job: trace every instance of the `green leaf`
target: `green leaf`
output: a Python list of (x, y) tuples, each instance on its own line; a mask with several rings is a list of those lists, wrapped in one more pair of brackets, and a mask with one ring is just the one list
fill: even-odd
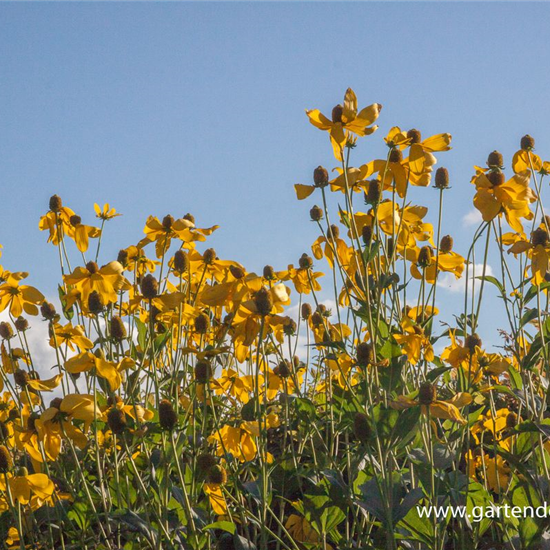
[(531, 308), (533, 309), (528, 309), (521, 318), (520, 321), (519, 325), (519, 329), (523, 328), (524, 326), (538, 317), (538, 310), (535, 308)]
[(486, 275), (484, 276), (477, 276), (476, 279), (480, 280), (484, 280), (496, 286), (499, 290), (502, 296), (505, 296), (505, 291), (503, 286), (495, 277)]
[(66, 296), (67, 295), (65, 291), (61, 285), (58, 285), (58, 292), (62, 308), (62, 311), (65, 318), (70, 321), (74, 315), (74, 310), (72, 306), (68, 308)]
[(236, 530), (236, 526), (234, 523), (227, 521), (216, 521), (218, 522), (211, 523), (202, 528), (203, 530), (214, 529), (219, 529), (230, 533), (235, 535)]

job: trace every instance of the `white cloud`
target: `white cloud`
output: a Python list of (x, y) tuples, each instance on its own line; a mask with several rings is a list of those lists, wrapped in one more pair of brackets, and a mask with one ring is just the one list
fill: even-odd
[(480, 212), (475, 208), (462, 217), (462, 222), (464, 227), (470, 227), (475, 225), (479, 225), (482, 221), (482, 217)]
[[(459, 280), (451, 273), (446, 273), (440, 277), (437, 284), (441, 288), (453, 293), (464, 293), (466, 282), (466, 268), (462, 276)], [(470, 266), (469, 270), (468, 285), (471, 292), (472, 285), (475, 284), (475, 291), (478, 292), (480, 288), (481, 282), (479, 279), (474, 279), (474, 277), (480, 277), (483, 273), (483, 264), (475, 264), (475, 266)], [(485, 275), (488, 276), (493, 275), (493, 271), (490, 265), (486, 265)]]

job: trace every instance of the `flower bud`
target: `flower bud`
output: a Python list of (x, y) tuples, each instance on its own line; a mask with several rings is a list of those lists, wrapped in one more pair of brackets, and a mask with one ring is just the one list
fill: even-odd
[(166, 430), (172, 430), (176, 426), (178, 419), (177, 415), (170, 401), (164, 398), (159, 404), (158, 413), (159, 411), (159, 423), (161, 427)]
[(13, 465), (13, 461), (10, 453), (8, 449), (5, 445), (0, 445), (0, 472), (5, 473), (10, 470)]
[(19, 316), (16, 320), (14, 324), (17, 330), (21, 332), (23, 332), (29, 328), (29, 325), (28, 320), (21, 316)]
[(110, 333), (111, 337), (115, 340), (120, 341), (126, 338), (127, 334), (126, 329), (123, 323), (121, 318), (117, 316), (113, 316), (110, 321)]
[(212, 368), (210, 362), (205, 360), (201, 360), (196, 363), (194, 370), (195, 379), (198, 383), (205, 384), (209, 381), (212, 375)]
[(264, 316), (270, 314), (272, 310), (273, 306), (273, 298), (270, 290), (263, 287), (255, 293), (254, 298), (254, 303), (259, 314)]
[(432, 252), (431, 248), (427, 246), (424, 246), (420, 249), (417, 262), (420, 267), (425, 268), (432, 264), (433, 258)]
[(421, 404), (426, 406), (431, 404), (437, 400), (437, 392), (436, 387), (432, 384), (428, 382), (421, 383), (419, 390), (418, 399)]
[(486, 175), (488, 180), (489, 180), (493, 187), (499, 186), (505, 182), (505, 177), (504, 173), (499, 170), (498, 171), (494, 171), (490, 172)]
[(520, 146), (522, 150), (527, 151), (531, 151), (533, 150), (535, 145), (535, 141), (533, 137), (529, 135), (526, 135), (521, 138)]
[(217, 256), (215, 250), (212, 248), (206, 249), (203, 255), (203, 262), (208, 265), (211, 265), (215, 261)]
[(410, 139), (410, 143), (411, 145), (416, 144), (421, 142), (421, 132), (416, 129), (412, 129), (407, 132), (407, 138)]
[(488, 155), (487, 164), (489, 168), (499, 168), (499, 169), (503, 167), (503, 158), (502, 154), (498, 151), (495, 150)]
[(314, 171), (313, 175), (313, 179), (315, 186), (320, 187), (327, 185), (329, 181), (329, 177), (328, 172), (324, 167), (318, 166)]
[(155, 277), (151, 274), (147, 274), (142, 278), (141, 285), (141, 291), (144, 298), (150, 300), (154, 298), (158, 295), (158, 283)]
[(107, 417), (107, 423), (109, 427), (113, 434), (118, 435), (122, 434), (125, 430), (127, 426), (127, 420), (124, 412), (117, 408), (113, 408), (108, 411)]
[(444, 253), (448, 253), (452, 251), (453, 247), (453, 239), (450, 235), (446, 235), (441, 238), (440, 245), (440, 252)]
[(275, 279), (275, 275), (274, 268), (269, 265), (265, 265), (263, 269), (263, 277), (268, 280), (272, 280)]
[(356, 350), (356, 357), (357, 365), (364, 367), (368, 366), (372, 362), (373, 358), (373, 349), (371, 344), (366, 342), (362, 342), (357, 345)]
[(215, 465), (209, 469), (207, 475), (207, 483), (219, 485), (224, 485), (227, 481), (227, 473), (225, 469), (219, 465)]
[(324, 218), (323, 217), (323, 211), (319, 206), (315, 205), (310, 211), (310, 216), (312, 221), (319, 221)]
[(282, 360), (273, 370), (274, 374), (275, 374), (282, 378), (286, 378), (289, 377), (292, 371), (292, 367), (289, 361), (287, 360)]
[(245, 272), (241, 267), (237, 266), (230, 265), (229, 270), (235, 279), (241, 279), (245, 277)]
[(53, 212), (58, 212), (61, 210), (62, 206), (62, 202), (61, 198), (57, 195), (53, 195), (49, 200), (49, 209)]
[(182, 273), (186, 272), (189, 268), (189, 260), (188, 255), (185, 251), (180, 249), (174, 254), (173, 263), (174, 268), (177, 272)]
[(401, 163), (403, 159), (402, 152), (400, 149), (395, 148), (390, 151), (389, 158), (389, 162), (392, 163)]
[(476, 347), (482, 348), (482, 341), (476, 332), (475, 334), (469, 335), (465, 338), (464, 347), (468, 349), (471, 353), (475, 353)]
[(380, 201), (382, 194), (382, 185), (380, 181), (376, 180), (370, 180), (368, 183), (368, 190), (365, 195), (365, 199), (367, 203), (372, 204), (376, 204)]
[(546, 246), (549, 240), (549, 236), (547, 230), (543, 228), (539, 227), (532, 232), (531, 237), (531, 242), (533, 246), (541, 245), (542, 246)]
[(94, 290), (89, 294), (88, 303), (88, 308), (89, 312), (93, 315), (97, 315), (102, 312), (104, 307), (101, 297), (98, 292)]
[(354, 415), (353, 430), (356, 439), (362, 443), (366, 442), (370, 439), (372, 432), (368, 416), (364, 413), (358, 412)]
[(194, 324), (195, 332), (199, 334), (205, 334), (208, 330), (210, 326), (210, 321), (208, 316), (203, 313), (201, 313), (195, 317)]
[(305, 253), (300, 257), (299, 262), (299, 267), (302, 269), (308, 269), (312, 268), (313, 264), (313, 262), (312, 258)]
[(4, 340), (8, 340), (12, 338), (14, 335), (13, 329), (11, 325), (9, 323), (5, 322), (0, 322), (0, 335)]
[(301, 316), (303, 320), (305, 320), (309, 319), (312, 313), (312, 309), (310, 304), (308, 303), (303, 303), (301, 307)]
[(441, 167), (436, 170), (435, 179), (435, 187), (439, 189), (447, 189), (449, 186), (449, 174), (447, 168)]
[(332, 113), (332, 122), (337, 123), (341, 123), (342, 121), (343, 111), (343, 107), (340, 103), (333, 108)]
[(175, 220), (174, 220), (173, 216), (169, 215), (166, 215), (163, 219), (162, 221), (162, 225), (165, 230), (170, 230)]

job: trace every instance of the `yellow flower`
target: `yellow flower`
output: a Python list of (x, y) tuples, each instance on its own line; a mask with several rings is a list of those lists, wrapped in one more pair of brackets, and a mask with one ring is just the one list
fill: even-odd
[(407, 356), (408, 361), (415, 366), (420, 359), (423, 351), (425, 361), (433, 361), (434, 357), (433, 348), (428, 337), (424, 333), (423, 329), (409, 317), (404, 317), (401, 323), (403, 334), (394, 334), (394, 338), (398, 344), (403, 347), (403, 351)]
[(487, 174), (479, 167), (473, 179), (477, 191), (473, 200), (474, 205), (480, 212), (485, 223), (491, 221), (503, 212), (510, 226), (519, 233), (523, 232), (523, 227), (520, 218), (529, 220), (533, 219), (533, 215), (528, 205), (536, 200), (536, 196), (529, 187), (529, 176), (524, 173), (515, 175), (506, 182), (503, 174), (499, 171), (492, 171)]
[(544, 223), (532, 233), (530, 242), (519, 235), (507, 253), (512, 253), (516, 255), (525, 252), (532, 262), (530, 266), (532, 277), (532, 284), (539, 285), (545, 281), (545, 278), (550, 266), (550, 246), (548, 232)]
[(38, 305), (44, 301), (44, 295), (35, 288), (27, 285), (20, 285), (20, 281), (29, 275), (23, 272), (17, 272), (15, 273), (10, 273), (4, 283), (0, 287), (0, 313), (9, 307), (10, 313), (13, 317), (19, 317), (23, 311), (30, 315), (38, 315)]
[(94, 203), (94, 209), (96, 213), (96, 217), (104, 221), (109, 220), (122, 215), (119, 213), (117, 213), (115, 207), (111, 208), (108, 203), (104, 204), (103, 209), (96, 203)]
[(51, 336), (50, 341), (50, 346), (55, 348), (64, 345), (68, 346), (71, 351), (75, 351), (75, 346), (82, 350), (86, 350), (91, 349), (94, 345), (92, 341), (86, 336), (83, 327), (79, 325), (73, 326), (70, 322), (63, 326), (58, 323), (53, 326), (54, 335)]
[(316, 127), (329, 133), (335, 156), (338, 160), (342, 160), (342, 153), (350, 132), (359, 136), (371, 135), (378, 127), (372, 125), (378, 117), (382, 106), (375, 103), (365, 108), (358, 112), (356, 95), (351, 88), (348, 88), (345, 94), (343, 105), (337, 105), (332, 112), (332, 120), (329, 119), (316, 109), (305, 111), (311, 123)]
[(224, 425), (221, 429), (217, 430), (213, 435), (209, 437), (209, 441), (216, 444), (217, 453), (220, 457), (229, 452), (239, 461), (244, 462), (253, 460), (257, 452), (257, 447), (250, 428), (244, 423), (239, 426)]
[[(8, 481), (11, 492), (14, 499), (23, 505), (29, 504), (34, 496), (35, 498), (32, 503), (32, 509), (38, 508), (54, 494), (55, 487), (50, 478), (46, 474), (38, 473), (20, 476), (10, 476), (8, 473)], [(0, 490), (6, 492), (6, 484), (5, 479), (0, 477)]]

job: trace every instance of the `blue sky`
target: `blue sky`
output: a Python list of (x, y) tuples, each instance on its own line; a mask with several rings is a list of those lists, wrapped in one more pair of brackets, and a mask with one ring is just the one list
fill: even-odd
[[(0, 181), (3, 192), (0, 241), (4, 246), (2, 264), (9, 270), (26, 270), (47, 294), (57, 279), (56, 253), (36, 227), (51, 194), (56, 193), (88, 223), (94, 223), (93, 202), (109, 202), (125, 215), (108, 224), (102, 261), (112, 260), (118, 250), (140, 240), (146, 215), (194, 213), (200, 226), (221, 225), (211, 242), (221, 257), (240, 261), (253, 271), (269, 263), (280, 269), (297, 260), (317, 236), (307, 214), (315, 199), (297, 202), (292, 184), (309, 183), (314, 166), (335, 166), (327, 136), (309, 125), (303, 109), (317, 107), (328, 113), (349, 85), (356, 91), (360, 105), (381, 102), (380, 130), (355, 150), (356, 165), (385, 153), (382, 138), (391, 126), (418, 127), (425, 136), (444, 131), (453, 133), (453, 151), (439, 154), (439, 164), (449, 168), (453, 188), (446, 196), (444, 231), (455, 235), (458, 249), (464, 248), (474, 230), (463, 219), (472, 209), (471, 166), (484, 163), (488, 152), (499, 148), (509, 160), (525, 132), (534, 135), (540, 155), (550, 159), (550, 133), (548, 6), (543, 3), (321, 3), (119, 3), (1, 3), (0, 8)], [(436, 191), (422, 188), (412, 198), (435, 207)], [(448, 292), (440, 297), (456, 304), (456, 295)]]

